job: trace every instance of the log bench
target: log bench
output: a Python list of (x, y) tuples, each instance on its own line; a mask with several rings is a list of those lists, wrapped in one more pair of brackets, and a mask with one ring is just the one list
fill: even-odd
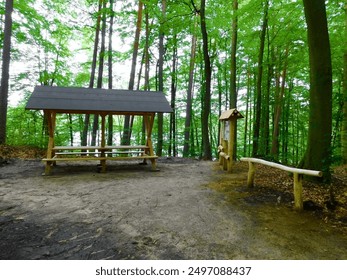
[(302, 188), (303, 175), (322, 177), (323, 175), (322, 171), (318, 171), (289, 167), (284, 165), (255, 158), (244, 158), (246, 157), (240, 159), (240, 161), (249, 162), (249, 167), (247, 183), (247, 187), (254, 187), (255, 164), (256, 163), (280, 169), (288, 172), (293, 173), (294, 181), (293, 183), (294, 187), (294, 209), (301, 211), (303, 210), (303, 201), (302, 192), (303, 186)]

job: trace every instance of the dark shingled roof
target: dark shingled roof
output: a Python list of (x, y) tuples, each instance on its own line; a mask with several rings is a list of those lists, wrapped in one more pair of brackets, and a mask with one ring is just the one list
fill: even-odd
[(162, 113), (169, 113), (173, 111), (162, 92), (144, 91), (118, 90), (97, 89), (91, 88), (65, 87), (36, 86), (26, 105), (26, 109), (41, 110), (51, 110), (63, 113), (99, 113), (124, 114)]

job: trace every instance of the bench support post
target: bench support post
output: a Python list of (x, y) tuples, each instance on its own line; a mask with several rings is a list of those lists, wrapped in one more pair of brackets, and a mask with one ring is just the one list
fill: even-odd
[[(48, 133), (49, 137), (47, 151), (47, 159), (52, 159), (54, 155), (53, 146), (54, 148), (54, 134), (56, 122), (56, 113), (54, 112), (48, 111), (43, 112), (46, 114), (48, 127)], [(53, 163), (54, 165), (54, 161), (47, 161), (45, 167), (45, 175), (50, 175), (51, 173), (51, 167)]]
[(303, 209), (303, 202), (302, 189), (303, 191), (302, 183), (303, 175), (298, 173), (293, 173), (294, 177), (294, 208), (297, 210), (302, 211)]
[[(105, 126), (105, 120), (106, 116), (107, 115), (103, 114), (101, 116), (101, 148), (102, 146), (101, 154), (101, 158), (105, 158), (105, 149), (104, 149), (106, 145)], [(101, 169), (101, 173), (106, 173), (106, 161), (107, 160), (103, 159), (101, 160), (100, 161)]]
[(254, 186), (254, 182), (255, 168), (255, 164), (249, 161), (248, 164), (249, 162), (249, 169), (248, 174), (247, 185), (249, 188), (253, 188)]

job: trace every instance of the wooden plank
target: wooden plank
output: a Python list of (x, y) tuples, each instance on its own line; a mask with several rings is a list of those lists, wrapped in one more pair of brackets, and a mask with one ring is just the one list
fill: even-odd
[(102, 158), (100, 157), (57, 157), (50, 159), (46, 158), (42, 159), (43, 162), (47, 162), (62, 161), (80, 161), (95, 160), (99, 160)]
[(54, 149), (52, 150), (92, 150), (99, 149), (102, 147), (98, 146), (56, 146), (52, 148)]
[(117, 146), (107, 146), (103, 147), (99, 146), (57, 146), (53, 147), (53, 150), (95, 150), (95, 149), (99, 150), (118, 149), (147, 149), (150, 147), (146, 145), (137, 145), (133, 146), (129, 145), (119, 145)]
[(79, 161), (98, 160), (120, 160), (127, 161), (125, 160), (144, 159), (156, 159), (159, 157), (157, 156), (152, 156), (144, 155), (146, 156), (142, 156), (124, 157), (75, 157), (61, 158), (43, 159), (41, 160), (45, 162), (62, 161)]
[(147, 159), (154, 160), (158, 158), (158, 156), (154, 156), (146, 155), (145, 156), (141, 156), (125, 157), (107, 157), (107, 160), (114, 160), (118, 161), (117, 160), (121, 161), (122, 159), (122, 161), (138, 159)]
[(84, 152), (77, 151), (73, 152), (56, 152), (55, 155), (78, 155), (76, 156), (81, 155), (96, 154), (96, 155), (99, 154), (102, 154), (99, 152)]
[(144, 145), (134, 145), (136, 146), (128, 145), (121, 145), (117, 146), (105, 146), (104, 149), (148, 149), (149, 147), (150, 146)]

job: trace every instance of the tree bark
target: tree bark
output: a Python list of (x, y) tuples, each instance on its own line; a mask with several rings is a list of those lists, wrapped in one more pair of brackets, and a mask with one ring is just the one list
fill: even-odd
[(332, 122), (332, 74), (331, 55), (325, 3), (325, 0), (303, 0), (307, 28), (309, 52), (310, 74), (310, 102), (309, 125), (307, 148), (303, 161), (303, 167), (309, 169), (320, 170), (324, 172), (324, 179), (329, 182), (330, 178), (331, 144)]
[(344, 65), (343, 82), (343, 100), (344, 98), (343, 107), (343, 113), (342, 128), (341, 135), (342, 155), (343, 163), (347, 163), (347, 1), (345, 1), (345, 30), (344, 47), (345, 45), (343, 61)]
[[(98, 13), (97, 21), (96, 24), (95, 37), (94, 42), (93, 57), (91, 69), (91, 74), (89, 84), (89, 88), (93, 88), (94, 86), (95, 75), (97, 62), (98, 47), (100, 34), (101, 15), (101, 11), (102, 5), (103, 0), (99, 0)], [(88, 134), (90, 119), (90, 115), (86, 113), (84, 121), (84, 125), (82, 134), (81, 143), (82, 146), (87, 146), (88, 138)]]
[(193, 131), (191, 127), (192, 125), (192, 93), (193, 91), (194, 77), (195, 61), (196, 53), (197, 37), (195, 31), (192, 36), (191, 47), (190, 59), (189, 74), (188, 87), (187, 91), (186, 112), (185, 122), (184, 139), (183, 157), (187, 157), (191, 154), (190, 151), (191, 149), (190, 144), (191, 142), (190, 137), (192, 137), (190, 132)]
[(9, 74), (11, 55), (11, 47), (12, 25), (13, 0), (6, 0), (5, 9), (5, 17), (3, 45), (2, 62), (2, 74), (1, 78), (0, 99), (0, 144), (6, 144), (6, 128), (7, 116), (8, 98), (9, 78)]
[(206, 12), (206, 0), (201, 0), (200, 14), (201, 20), (201, 28), (203, 43), (204, 70), (205, 80), (205, 88), (203, 100), (202, 117), (202, 127), (203, 153), (202, 157), (206, 160), (212, 160), (212, 155), (211, 148), (209, 136), (209, 118), (211, 107), (211, 76), (212, 72), (211, 67), (208, 44), (208, 36), (207, 32), (205, 10)]
[(170, 116), (170, 138), (169, 155), (177, 156), (176, 143), (176, 114), (175, 110), (176, 106), (176, 101), (177, 79), (177, 62), (178, 58), (177, 49), (177, 35), (175, 34), (173, 39), (174, 43), (173, 48), (172, 67), (171, 78), (171, 107), (173, 111), (173, 112)]
[[(104, 63), (105, 54), (106, 26), (106, 5), (107, 1), (103, 0), (102, 13), (102, 18), (101, 39), (101, 44), (99, 56), (98, 78), (97, 81), (97, 88), (102, 88), (103, 79)], [(99, 115), (94, 114), (94, 116), (92, 132), (92, 138), (91, 145), (94, 146), (96, 145), (96, 141), (98, 129), (99, 119)]]
[[(164, 68), (163, 70), (164, 62), (164, 38), (165, 36), (164, 31), (164, 27), (166, 15), (166, 0), (162, 0), (162, 18), (160, 23), (159, 38), (159, 51), (158, 72), (158, 90), (162, 92), (164, 91), (164, 85), (163, 76)], [(163, 113), (158, 113), (158, 119), (157, 146), (157, 150), (156, 152), (158, 156), (162, 156), (163, 142)]]
[[(238, 0), (233, 0), (233, 10), (232, 31), (231, 54), (231, 64), (230, 87), (230, 109), (235, 108), (237, 108), (237, 94), (238, 96), (237, 87), (237, 64), (236, 55), (237, 49), (238, 27)], [(237, 156), (237, 122), (234, 127), (234, 134), (233, 159), (231, 160), (236, 160)]]
[(265, 0), (264, 13), (263, 22), (261, 31), (260, 36), (260, 46), (258, 60), (258, 72), (257, 77), (256, 96), (255, 121), (254, 125), (253, 138), (253, 151), (252, 153), (254, 157), (258, 156), (259, 145), (260, 127), (261, 122), (262, 90), (263, 67), (263, 60), (265, 43), (265, 39), (266, 31), (268, 23), (268, 13), (269, 1)]
[[(110, 19), (109, 37), (108, 52), (108, 88), (111, 89), (113, 88), (113, 53), (113, 46), (112, 42), (113, 36), (114, 13), (113, 8), (113, 4), (114, 0), (109, 0), (110, 2), (110, 14), (111, 12)], [(112, 145), (113, 141), (113, 116), (109, 114), (108, 121), (108, 130), (107, 143), (108, 145)]]
[(284, 67), (281, 78), (282, 78), (278, 96), (276, 96), (275, 101), (275, 109), (274, 122), (273, 126), (274, 126), (272, 138), (271, 153), (272, 156), (277, 160), (278, 160), (279, 154), (279, 146), (280, 124), (280, 120), (282, 112), (284, 93), (285, 95), (285, 85), (287, 69), (287, 59), (289, 51), (288, 47), (286, 50), (285, 57), (285, 62)]
[[(135, 76), (137, 60), (138, 52), (139, 47), (140, 35), (142, 24), (143, 4), (141, 0), (139, 0), (138, 10), (137, 15), (137, 19), (135, 35), (133, 49), (132, 60), (132, 64), (129, 82), (128, 89), (130, 90), (134, 90), (135, 80)], [(128, 145), (130, 144), (131, 132), (131, 125), (132, 121), (130, 116), (126, 115), (124, 119), (123, 136), (122, 134), (121, 144), (124, 145)]]

